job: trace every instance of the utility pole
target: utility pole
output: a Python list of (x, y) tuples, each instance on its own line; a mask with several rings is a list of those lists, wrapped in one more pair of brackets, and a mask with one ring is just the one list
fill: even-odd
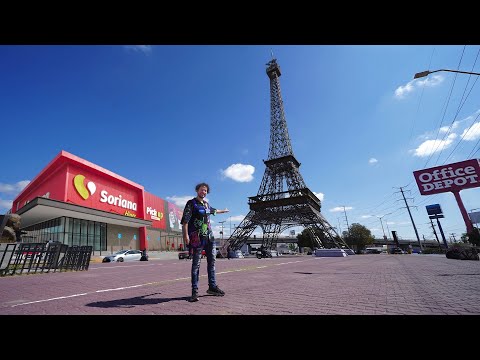
[(222, 228), (221, 233), (222, 236), (221, 237), (222, 241), (223, 239), (224, 232), (223, 234), (224, 225), (223, 224), (227, 221), (223, 220), (225, 221), (219, 221), (219, 224), (220, 222)]
[(342, 233), (342, 231), (340, 221), (340, 217), (337, 217), (338, 222), (339, 226), (340, 236), (344, 235)]
[(430, 218), (431, 225), (433, 230), (433, 232), (435, 236), (439, 246), (440, 249), (441, 247), (437, 233), (435, 229), (435, 227), (433, 223), (433, 220)]
[(442, 238), (445, 248), (446, 249), (448, 249), (448, 245), (446, 240), (445, 235), (441, 226), (438, 215), (435, 215), (436, 221), (437, 219), (437, 224), (439, 228)]
[(348, 220), (346, 212), (345, 206), (343, 206), (345, 217), (347, 225), (347, 232), (350, 237), (350, 232), (349, 227)]
[(385, 222), (387, 229), (387, 236), (388, 234), (387, 239), (391, 239), (390, 235), (390, 231), (388, 226), (388, 222), (386, 220)]
[(379, 217), (381, 224), (383, 235), (384, 240), (388, 239), (387, 238), (385, 234), (385, 233), (382, 221), (382, 217)]
[(417, 239), (418, 242), (421, 250), (423, 250), (423, 247), (415, 224), (413, 218), (408, 204), (403, 191), (403, 187), (400, 187), (400, 190), (408, 212), (414, 229)]

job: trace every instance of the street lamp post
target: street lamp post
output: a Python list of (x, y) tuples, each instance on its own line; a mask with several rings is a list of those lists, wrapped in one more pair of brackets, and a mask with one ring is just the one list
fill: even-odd
[(379, 217), (381, 223), (384, 239), (385, 241), (387, 237), (386, 237), (383, 225), (382, 218), (383, 217)]
[(390, 235), (391, 233), (389, 229), (388, 223), (386, 220), (387, 234), (387, 239), (390, 239)]
[(384, 240), (387, 240), (387, 237), (385, 233), (383, 225), (382, 218), (388, 215), (392, 214), (393, 213), (389, 213), (385, 214), (381, 216), (375, 216), (380, 219), (381, 224), (384, 237)]
[(474, 75), (480, 75), (480, 73), (470, 72), (456, 70), (444, 69), (438, 69), (440, 70), (428, 71), (430, 70), (420, 72), (415, 74), (414, 77), (414, 79), (416, 79), (428, 76), (430, 74), (443, 71), (448, 72), (460, 73)]
[[(459, 191), (452, 191), (455, 197), (466, 226), (467, 234), (473, 231), (474, 227), (472, 222), (468, 216), (465, 208), (461, 199)], [(463, 71), (458, 70), (444, 69), (437, 70), (431, 71), (430, 70), (419, 72), (414, 75), (414, 79), (416, 79), (428, 76), (430, 74), (437, 72), (449, 72), (466, 74), (473, 75), (480, 75), (480, 73)], [(443, 238), (443, 232), (440, 227), (441, 232)], [(438, 224), (440, 224), (438, 218), (437, 219)], [(446, 243), (444, 239), (445, 245)]]

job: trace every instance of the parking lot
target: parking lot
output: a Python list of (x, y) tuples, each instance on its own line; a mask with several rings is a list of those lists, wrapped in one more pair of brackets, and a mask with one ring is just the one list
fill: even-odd
[(441, 255), (374, 254), (350, 256), (341, 258), (324, 258), (302, 255), (262, 259), (250, 257), (242, 259), (216, 259), (217, 284), (227, 293), (224, 297), (207, 296), (206, 260), (201, 261), (200, 302), (192, 303), (187, 301), (191, 293), (190, 276), (191, 261), (174, 259), (116, 263), (92, 263), (86, 271), (0, 277), (0, 314), (50, 314), (54, 315), (89, 314), (187, 315), (192, 314), (229, 315), (308, 315), (345, 314), (372, 315), (439, 315), (480, 314), (480, 262), (448, 259)]

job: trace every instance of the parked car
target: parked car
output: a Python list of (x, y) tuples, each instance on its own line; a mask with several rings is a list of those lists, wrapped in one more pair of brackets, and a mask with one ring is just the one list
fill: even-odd
[(240, 251), (242, 250), (237, 250), (233, 251), (234, 250), (230, 251), (230, 258), (244, 258), (244, 254)]
[(139, 250), (122, 250), (110, 255), (108, 255), (103, 258), (102, 262), (115, 262), (134, 261), (140, 261), (140, 260), (142, 256), (142, 252)]
[(189, 252), (188, 250), (186, 251), (180, 251), (178, 254), (178, 258), (181, 259), (187, 259), (191, 258), (189, 256)]
[(400, 248), (392, 248), (390, 251), (391, 254), (404, 254), (405, 252)]
[[(190, 259), (190, 255), (188, 250), (186, 251), (180, 251), (178, 254), (178, 258), (180, 259), (184, 259), (188, 260)], [(206, 257), (206, 252), (203, 248), (202, 250), (201, 257), (202, 258)]]

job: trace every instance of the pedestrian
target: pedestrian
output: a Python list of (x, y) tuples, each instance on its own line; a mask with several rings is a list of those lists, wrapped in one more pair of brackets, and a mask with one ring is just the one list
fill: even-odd
[(227, 259), (229, 259), (230, 261), (231, 257), (231, 248), (229, 245), (227, 248)]
[(192, 291), (192, 295), (189, 301), (194, 302), (199, 300), (198, 295), (199, 272), (202, 252), (205, 249), (207, 259), (208, 289), (206, 293), (217, 296), (224, 296), (225, 294), (216, 284), (215, 264), (216, 250), (214, 238), (209, 219), (210, 215), (213, 215), (230, 212), (228, 209), (218, 210), (209, 205), (205, 198), (210, 191), (209, 185), (205, 183), (199, 183), (195, 188), (197, 196), (187, 201), (181, 221), (184, 244), (189, 247), (192, 258), (191, 277)]

